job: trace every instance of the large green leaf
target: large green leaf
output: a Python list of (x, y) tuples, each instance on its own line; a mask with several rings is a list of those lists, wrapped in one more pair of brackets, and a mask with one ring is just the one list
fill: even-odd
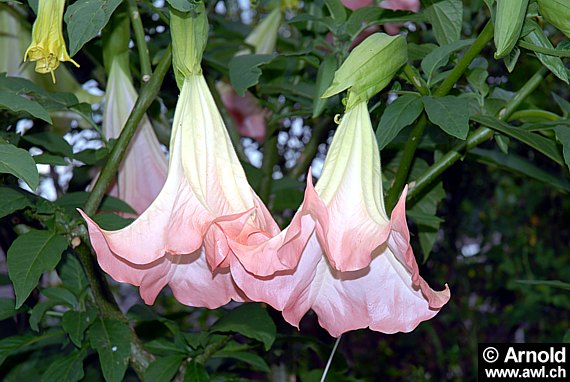
[(559, 164), (564, 166), (564, 159), (554, 141), (535, 133), (529, 132), (519, 127), (513, 126), (494, 117), (480, 115), (470, 116), (470, 119), (482, 125), (502, 133), (518, 140), (537, 150)]
[(190, 362), (187, 367), (185, 375), (184, 382), (209, 382), (210, 378), (206, 369), (203, 365), (196, 362)]
[(82, 266), (79, 261), (74, 255), (67, 253), (61, 262), (58, 267), (58, 274), (63, 282), (63, 285), (67, 288), (79, 299), (88, 287), (88, 281)]
[(421, 67), (427, 78), (428, 85), (431, 84), (433, 77), (438, 69), (446, 65), (449, 60), (452, 53), (462, 49), (463, 48), (472, 45), (475, 40), (471, 39), (469, 40), (459, 40), (432, 50), (421, 62)]
[(197, 3), (199, 3), (199, 0), (167, 0), (170, 6), (171, 6), (175, 9), (181, 12), (189, 12), (197, 8)]
[(115, 9), (121, 4), (122, 0), (78, 0), (67, 8), (64, 17), (67, 26), (67, 30), (69, 38), (69, 43), (70, 55), (73, 56), (83, 47), (83, 45), (98, 35), (108, 22)]
[(39, 182), (39, 174), (35, 162), (29, 153), (25, 150), (18, 148), (11, 144), (0, 142), (0, 173), (8, 173), (13, 175), (24, 181), (33, 190), (37, 189)]
[(62, 339), (62, 331), (52, 331), (40, 336), (22, 335), (23, 336), (14, 335), (0, 340), (0, 364), (1, 366), (8, 356), (17, 354), (23, 351), (29, 350), (39, 346), (56, 343), (61, 343)]
[(65, 331), (69, 336), (71, 340), (77, 347), (81, 347), (85, 331), (92, 325), (95, 320), (96, 316), (96, 312), (94, 310), (82, 311), (76, 311), (70, 310), (65, 312), (62, 319), (62, 326)]
[(465, 139), (469, 131), (469, 103), (467, 99), (452, 96), (436, 97), (427, 96), (422, 98), (429, 120), (438, 126), (448, 134), (460, 139)]
[[(90, 193), (82, 191), (77, 191), (79, 192), (68, 193), (57, 199), (55, 203), (59, 206), (73, 211), (77, 208), (83, 208), (89, 197)], [(136, 213), (127, 203), (117, 198), (110, 196), (105, 196), (99, 209), (101, 211), (113, 211), (131, 213)]]
[(332, 82), (335, 72), (337, 68), (337, 61), (335, 55), (328, 55), (321, 63), (317, 75), (315, 90), (315, 96), (313, 100), (313, 111), (312, 118), (318, 117), (323, 111), (327, 102), (327, 99), (322, 99), (321, 97)]
[(376, 131), (376, 137), (380, 151), (391, 142), (399, 133), (402, 129), (411, 124), (416, 120), (423, 110), (423, 106), (421, 98), (417, 96), (409, 94), (405, 94), (387, 106), (382, 116)]
[(41, 382), (73, 382), (81, 380), (84, 378), (83, 363), (84, 358), (87, 356), (87, 349), (82, 349), (80, 350), (76, 350), (65, 356), (56, 359), (48, 368), (42, 376)]
[(512, 153), (508, 155), (495, 151), (475, 148), (469, 151), (469, 154), (474, 156), (480, 161), (487, 164), (494, 164), (511, 171), (524, 175), (555, 187), (566, 192), (570, 192), (570, 182), (560, 177), (545, 171), (523, 158)]
[(0, 218), (8, 215), (16, 211), (32, 206), (31, 200), (23, 193), (15, 189), (7, 187), (0, 187)]
[(247, 303), (227, 313), (221, 318), (211, 327), (211, 331), (216, 332), (236, 332), (250, 338), (255, 339), (263, 343), (266, 350), (270, 349), (275, 339), (276, 333), (276, 328), (274, 323), (268, 313), (260, 304), (252, 303)]
[(13, 307), (15, 306), (15, 302), (13, 298), (1, 297), (0, 298), (0, 321), (10, 318), (17, 314), (19, 312)]
[(50, 117), (48, 112), (42, 105), (37, 102), (17, 93), (0, 89), (0, 109), (6, 109), (16, 113), (24, 112), (36, 118), (41, 119), (50, 124), (52, 123), (51, 117)]
[[(560, 57), (535, 52), (536, 56), (541, 62), (546, 67), (556, 76), (567, 84), (569, 83), (567, 70), (563, 62)], [(526, 28), (530, 29), (530, 31), (524, 38), (524, 40), (539, 47), (550, 49), (553, 49), (553, 45), (543, 31), (538, 24), (533, 21), (527, 20)]]
[(425, 14), (432, 26), (435, 37), (438, 43), (442, 46), (453, 42), (459, 40), (463, 21), (463, 2), (460, 0), (443, 0), (432, 5), (425, 10)]
[(566, 126), (557, 126), (555, 129), (556, 135), (558, 140), (562, 143), (563, 147), (563, 156), (566, 164), (570, 169), (570, 127)]
[(165, 381), (163, 382), (171, 381), (176, 374), (181, 363), (186, 357), (183, 355), (172, 355), (160, 358), (159, 358), (152, 362), (148, 367), (145, 372), (145, 381)]
[(269, 372), (270, 368), (263, 358), (255, 354), (247, 352), (241, 351), (230, 351), (223, 350), (216, 352), (213, 356), (213, 358), (230, 358), (238, 360), (246, 363), (252, 366), (256, 369), (265, 372)]
[(43, 132), (39, 133), (27, 135), (23, 135), (22, 139), (34, 145), (45, 149), (52, 153), (56, 154), (60, 154), (66, 157), (71, 158), (73, 155), (73, 150), (70, 144), (60, 135), (50, 132)]
[(107, 382), (118, 382), (122, 381), (128, 365), (131, 343), (131, 334), (127, 325), (118, 321), (106, 319), (99, 319), (90, 327), (88, 333), (91, 346), (97, 351), (104, 377)]
[(229, 63), (229, 74), (231, 83), (238, 95), (243, 96), (248, 88), (258, 83), (260, 77), (262, 73), (260, 66), (268, 63), (273, 60), (274, 56), (272, 55), (239, 55), (231, 59)]
[(52, 232), (33, 230), (18, 237), (9, 249), (7, 255), (7, 263), (9, 276), (13, 283), (16, 296), (16, 309), (21, 306), (38, 283), (40, 277), (42, 273), (53, 270), (60, 260), (62, 252), (66, 249), (68, 244), (65, 238)]

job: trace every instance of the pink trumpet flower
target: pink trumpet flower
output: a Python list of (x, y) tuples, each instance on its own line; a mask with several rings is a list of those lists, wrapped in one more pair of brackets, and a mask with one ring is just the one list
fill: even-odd
[[(411, 331), (422, 321), (432, 318), (451, 297), (447, 284), (443, 291), (433, 291), (421, 276), (410, 244), (405, 212), (406, 187), (389, 220), (385, 210), (382, 195), (379, 154), (365, 102), (361, 102), (346, 112), (330, 147), (321, 177), (313, 189), (310, 173), (302, 210), (311, 214), (315, 222), (315, 231), (304, 250), (297, 267), (290, 271), (282, 271), (262, 280), (252, 279), (244, 268), (237, 266), (231, 270), (234, 280), (251, 300), (265, 302), (282, 311), (286, 321), (296, 326), (307, 311), (312, 308), (317, 314), (320, 325), (335, 337), (351, 330), (368, 327), (373, 330), (389, 333)], [(305, 229), (311, 226), (305, 223)]]
[[(139, 214), (146, 210), (157, 196), (165, 182), (168, 169), (167, 160), (146, 114), (141, 121), (139, 128), (128, 149), (124, 160), (119, 169), (118, 178), (109, 193), (127, 202)], [(106, 100), (103, 118), (103, 131), (108, 138), (114, 138), (118, 137), (132, 110), (138, 96), (131, 82), (130, 76), (122, 69), (118, 60), (114, 60), (111, 66), (106, 94)]]
[[(231, 273), (234, 265), (243, 267), (253, 280), (259, 276), (267, 276), (281, 270), (292, 268), (310, 233), (301, 230), (301, 215), (291, 229), (281, 232), (268, 211), (248, 183), (203, 75), (190, 75), (184, 81), (175, 113), (170, 148), (170, 165), (165, 185), (151, 206), (129, 226), (119, 231), (104, 231), (83, 213), (88, 225), (91, 243), (96, 252), (100, 266), (116, 280), (140, 286), (141, 295), (146, 303), (152, 303), (160, 290), (168, 284), (179, 301), (188, 305), (212, 308), (223, 305), (231, 300), (242, 301), (246, 298), (233, 281)], [(263, 242), (255, 252), (242, 252), (238, 246), (247, 246)]]

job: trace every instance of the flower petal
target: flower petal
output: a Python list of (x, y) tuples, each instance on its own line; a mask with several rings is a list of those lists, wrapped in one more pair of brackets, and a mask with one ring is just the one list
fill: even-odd
[[(389, 233), (388, 220), (381, 197), (382, 193), (379, 154), (365, 102), (356, 105), (345, 114), (331, 144), (321, 176), (314, 190), (309, 192), (305, 202), (310, 204), (309, 210), (317, 222), (317, 234), (331, 265), (341, 271), (352, 271), (364, 268), (371, 262), (371, 253), (386, 241)], [(312, 189), (312, 183), (309, 175), (307, 188)]]
[(410, 236), (407, 224), (405, 212), (405, 202), (408, 189), (407, 184), (397, 204), (392, 212), (391, 225), (391, 232), (388, 241), (388, 245), (398, 260), (406, 269), (411, 275), (414, 287), (419, 288), (426, 299), (428, 300), (430, 308), (435, 309), (439, 309), (449, 301), (450, 297), (450, 290), (446, 283), (444, 291), (434, 291), (420, 275), (418, 266), (410, 244)]
[[(149, 264), (133, 264), (118, 256), (111, 251), (101, 230), (94, 223), (89, 225), (89, 230), (91, 245), (96, 248), (97, 260), (102, 269), (118, 282), (126, 282), (136, 286), (140, 286), (140, 294), (146, 304), (153, 304), (158, 294), (165, 286), (169, 285), (176, 299), (183, 304), (198, 307), (205, 307), (213, 309), (226, 304), (231, 300), (240, 301), (245, 301), (245, 296), (234, 284), (228, 270), (212, 272), (206, 263), (204, 251), (200, 249), (192, 254), (175, 256), (167, 255)], [(83, 217), (89, 222), (89, 218), (80, 211)]]

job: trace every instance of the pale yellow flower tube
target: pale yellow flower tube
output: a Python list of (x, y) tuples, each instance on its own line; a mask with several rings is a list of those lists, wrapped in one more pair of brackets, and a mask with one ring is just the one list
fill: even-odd
[(50, 73), (55, 84), (55, 79), (54, 72), (62, 61), (68, 61), (72, 63), (77, 67), (80, 67), (68, 54), (63, 36), (62, 25), (65, 0), (39, 0), (37, 20), (33, 23), (32, 37), (32, 41), (25, 54), (24, 61), (28, 60), (36, 62), (35, 71), (39, 73)]

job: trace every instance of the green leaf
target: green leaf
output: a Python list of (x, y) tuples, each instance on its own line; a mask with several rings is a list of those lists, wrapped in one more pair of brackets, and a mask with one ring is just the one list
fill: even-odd
[(378, 18), (383, 14), (384, 10), (376, 5), (372, 5), (356, 9), (350, 15), (346, 23), (346, 29), (352, 38), (355, 38), (357, 34), (365, 23), (378, 20)]
[(264, 344), (266, 351), (270, 349), (275, 339), (276, 333), (276, 328), (274, 323), (268, 313), (260, 304), (250, 303), (246, 303), (229, 312), (217, 321), (211, 328), (211, 332), (237, 332), (249, 338), (256, 339)]
[(440, 46), (442, 46), (453, 42), (459, 40), (462, 27), (463, 17), (463, 4), (461, 0), (443, 0), (432, 5), (425, 10), (425, 14), (428, 20), (432, 25), (435, 37)]
[(411, 94), (404, 94), (387, 106), (383, 114), (376, 130), (376, 137), (380, 151), (385, 147), (399, 134), (401, 130), (413, 123), (419, 116), (423, 110), (423, 104), (421, 98)]
[(23, 95), (13, 92), (0, 89), (0, 109), (10, 110), (15, 113), (23, 112), (27, 113), (33, 117), (40, 119), (50, 124), (52, 123), (52, 121), (47, 110), (39, 103), (33, 100), (28, 99)]
[(40, 336), (22, 335), (24, 336), (11, 336), (0, 340), (0, 366), (4, 361), (8, 357), (33, 348), (40, 345), (56, 343), (61, 343), (61, 331), (53, 331)]
[(14, 241), (7, 254), (7, 263), (9, 276), (13, 283), (16, 296), (16, 309), (21, 306), (38, 283), (40, 277), (42, 273), (53, 270), (60, 260), (62, 252), (66, 249), (68, 244), (65, 238), (52, 232), (34, 230), (20, 236)]
[(10, 318), (16, 315), (19, 311), (14, 308), (15, 304), (15, 303), (14, 299), (5, 297), (1, 297), (0, 300), (0, 321)]
[(347, 17), (346, 10), (344, 6), (341, 2), (340, 0), (325, 0), (325, 3), (330, 13), (332, 18), (337, 24), (341, 24), (345, 22)]
[(180, 365), (185, 358), (185, 355), (173, 355), (159, 358), (152, 362), (148, 367), (145, 372), (145, 381), (171, 381), (176, 374)]
[(33, 205), (30, 199), (23, 193), (15, 189), (7, 187), (0, 187), (0, 218), (4, 217), (16, 211), (29, 207)]
[(145, 343), (145, 348), (151, 352), (156, 354), (165, 355), (163, 354), (170, 355), (173, 353), (186, 353), (190, 348), (181, 346), (172, 341), (164, 338), (158, 338), (156, 339)]
[(52, 153), (56, 154), (60, 154), (64, 156), (69, 158), (73, 157), (73, 150), (70, 144), (60, 135), (50, 132), (44, 132), (28, 135), (23, 135), (22, 139), (34, 145), (45, 149)]
[(80, 152), (74, 154), (74, 158), (88, 165), (93, 165), (104, 159), (108, 156), (110, 150), (105, 147), (98, 149), (87, 149)]
[(557, 139), (562, 143), (563, 147), (563, 153), (564, 161), (570, 170), (570, 127), (566, 126), (557, 126), (555, 129)]
[(487, 164), (494, 164), (509, 170), (537, 180), (544, 183), (549, 184), (565, 192), (570, 192), (570, 182), (560, 177), (545, 171), (523, 158), (514, 154), (506, 155), (496, 151), (490, 150), (486, 150), (478, 148), (470, 150), (469, 154), (475, 156), (480, 161)]
[(51, 288), (42, 288), (41, 293), (49, 299), (54, 301), (61, 305), (64, 305), (71, 308), (77, 307), (79, 305), (78, 301), (76, 297), (72, 292), (67, 289), (60, 287), (55, 287)]
[[(541, 62), (546, 67), (556, 76), (567, 84), (569, 83), (567, 70), (560, 57), (535, 52), (536, 56)], [(553, 49), (553, 45), (538, 24), (533, 21), (528, 20), (526, 25), (530, 28), (530, 32), (525, 36), (524, 40), (539, 47)]]
[(81, 347), (85, 331), (92, 325), (95, 320), (96, 316), (96, 311), (91, 309), (86, 311), (74, 311), (70, 310), (64, 313), (62, 320), (62, 326), (64, 330), (69, 336), (71, 340), (77, 347)]
[(443, 130), (450, 135), (463, 140), (466, 138), (469, 131), (469, 103), (467, 99), (455, 97), (456, 96), (434, 97), (428, 96), (422, 98), (429, 120), (440, 127)]
[(548, 157), (560, 165), (564, 166), (564, 160), (558, 149), (556, 143), (552, 140), (535, 133), (529, 132), (519, 127), (513, 126), (494, 117), (488, 116), (476, 115), (469, 118), (473, 121), (516, 139), (535, 149)]
[(570, 343), (570, 329), (568, 330), (567, 330), (563, 338), (563, 343)]
[(37, 332), (39, 331), (39, 324), (43, 318), (45, 314), (49, 309), (58, 304), (58, 302), (49, 300), (47, 301), (42, 301), (35, 305), (31, 312), (29, 320), (30, 327)]
[(272, 55), (240, 55), (232, 58), (229, 63), (229, 74), (231, 83), (238, 95), (243, 96), (248, 88), (257, 84), (262, 73), (260, 66), (268, 63), (273, 60), (274, 56)]
[(313, 111), (312, 118), (318, 117), (324, 111), (327, 100), (321, 98), (325, 91), (330, 85), (334, 77), (334, 74), (337, 68), (337, 61), (335, 55), (328, 55), (321, 63), (318, 70), (315, 89), (315, 96), (313, 100)]
[(67, 30), (69, 38), (69, 45), (70, 55), (73, 56), (83, 47), (83, 45), (98, 35), (107, 24), (113, 12), (121, 4), (122, 0), (78, 0), (68, 7), (65, 13), (64, 19), (67, 25)]
[(421, 62), (421, 67), (427, 78), (428, 85), (431, 85), (432, 78), (438, 69), (444, 66), (448, 63), (451, 54), (473, 44), (474, 39), (467, 40), (459, 40), (437, 48), (430, 52)]
[(561, 97), (555, 93), (552, 93), (553, 97), (563, 113), (563, 114), (565, 118), (569, 116), (570, 110), (570, 102)]
[(36, 164), (46, 164), (54, 166), (65, 166), (69, 164), (65, 159), (64, 157), (47, 153), (41, 153), (43, 154), (35, 155), (32, 157)]
[(61, 262), (58, 267), (58, 273), (65, 287), (69, 289), (78, 299), (88, 287), (88, 282), (84, 271), (78, 259), (74, 255), (67, 253)]
[[(55, 204), (63, 208), (75, 211), (76, 208), (83, 208), (90, 194), (91, 193), (81, 191), (79, 192), (67, 193), (55, 201)], [(137, 213), (127, 203), (117, 198), (110, 196), (105, 196), (99, 209), (101, 211), (113, 211), (129, 213)]]
[(187, 367), (185, 375), (184, 382), (209, 382), (210, 378), (205, 367), (201, 364), (194, 362), (190, 362)]
[(87, 355), (87, 351), (84, 349), (80, 350), (76, 350), (66, 356), (56, 359), (48, 368), (42, 376), (41, 382), (60, 382), (64, 381), (69, 382), (75, 382), (84, 379), (83, 361)]
[(518, 280), (516, 281), (523, 284), (534, 285), (539, 285), (544, 286), (553, 287), (565, 290), (570, 290), (570, 283), (565, 282), (558, 280)]
[(238, 360), (246, 363), (252, 366), (256, 369), (265, 372), (270, 372), (270, 368), (266, 362), (259, 356), (255, 354), (246, 352), (226, 351), (222, 350), (217, 352), (213, 355), (213, 358), (230, 358)]
[(37, 189), (39, 182), (39, 174), (35, 162), (29, 153), (25, 150), (18, 148), (11, 144), (0, 142), (0, 173), (8, 173), (13, 175), (22, 180), (33, 190)]
[(128, 365), (131, 343), (131, 336), (129, 328), (123, 323), (118, 321), (106, 319), (99, 319), (90, 327), (88, 333), (91, 346), (97, 351), (104, 377), (107, 382), (118, 382), (122, 381)]
[(135, 220), (131, 218), (124, 218), (115, 214), (111, 213), (101, 213), (93, 215), (92, 219), (102, 228), (108, 230), (118, 230), (123, 228), (127, 226)]

